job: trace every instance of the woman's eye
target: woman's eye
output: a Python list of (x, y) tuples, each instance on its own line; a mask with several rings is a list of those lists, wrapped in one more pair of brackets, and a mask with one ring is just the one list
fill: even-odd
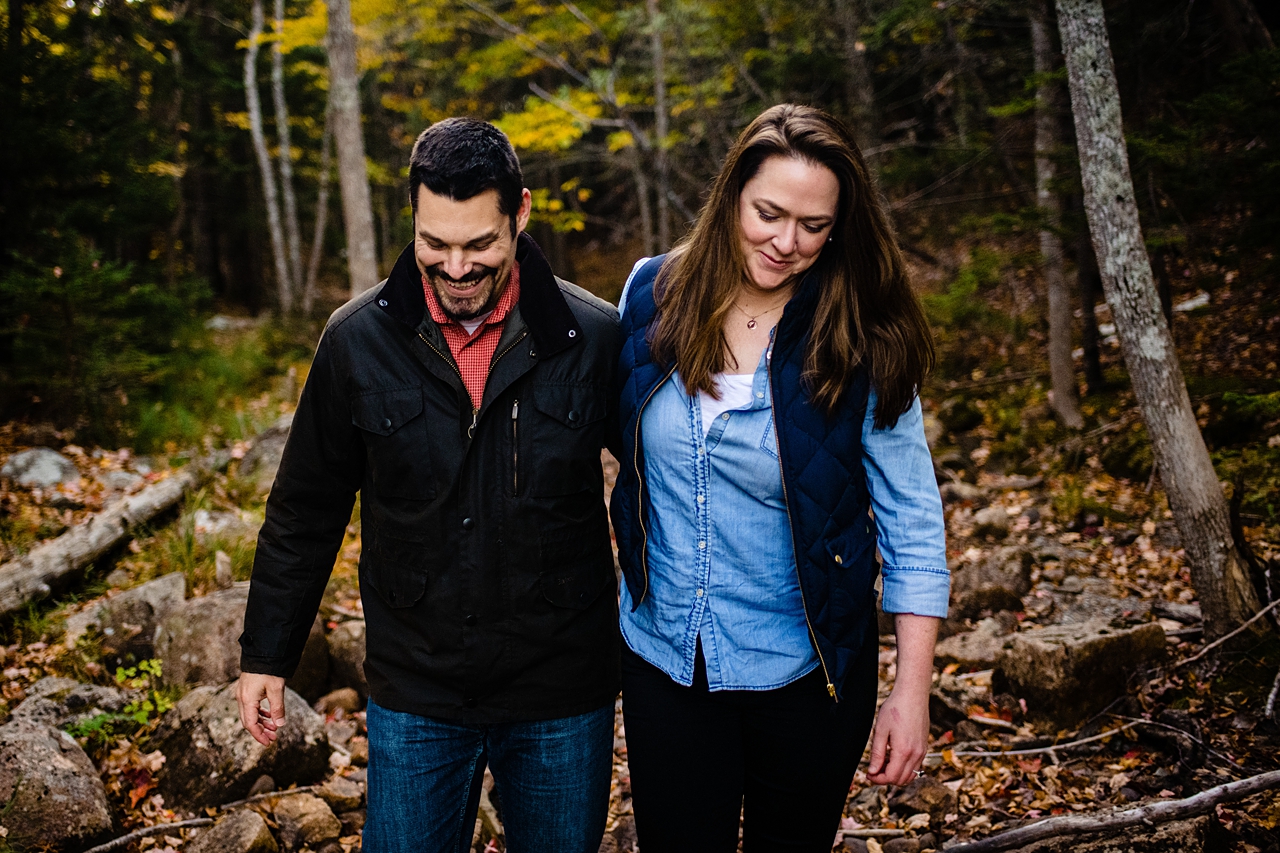
[(808, 233), (815, 234), (820, 234), (828, 227), (824, 225), (809, 225), (807, 224), (803, 226)]
[(778, 216), (759, 209), (758, 214), (761, 219), (766, 222), (773, 222), (777, 220)]

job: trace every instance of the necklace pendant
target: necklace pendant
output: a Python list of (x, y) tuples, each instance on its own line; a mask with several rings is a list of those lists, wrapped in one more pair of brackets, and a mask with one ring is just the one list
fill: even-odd
[(756, 319), (749, 319), (746, 324), (748, 329), (754, 329), (756, 326)]

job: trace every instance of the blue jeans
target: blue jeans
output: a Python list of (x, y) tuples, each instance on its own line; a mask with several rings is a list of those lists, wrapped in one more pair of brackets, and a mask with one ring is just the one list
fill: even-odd
[(362, 848), (366, 853), (464, 853), (470, 849), (485, 766), (492, 768), (507, 848), (510, 853), (597, 853), (606, 823), (611, 776), (614, 714), (612, 706), (570, 718), (492, 725), (467, 725), (386, 709), (369, 700), (366, 719), (369, 741), (367, 815)]

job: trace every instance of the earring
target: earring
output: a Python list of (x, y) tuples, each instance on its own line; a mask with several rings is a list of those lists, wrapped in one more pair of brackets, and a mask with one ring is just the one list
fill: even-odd
[(834, 236), (829, 236), (826, 241), (827, 243), (833, 242)]

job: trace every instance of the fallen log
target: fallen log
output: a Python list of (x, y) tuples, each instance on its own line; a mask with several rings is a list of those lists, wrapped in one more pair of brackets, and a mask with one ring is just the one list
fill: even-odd
[(1086, 834), (1114, 834), (1130, 827), (1193, 817), (1213, 811), (1217, 804), (1239, 800), (1280, 786), (1280, 769), (1214, 787), (1186, 799), (1157, 801), (1129, 810), (1098, 815), (1079, 814), (1055, 817), (1009, 830), (975, 841), (948, 847), (948, 853), (993, 853), (1017, 848), (1049, 838)]
[(56, 538), (38, 545), (25, 555), (0, 565), (0, 616), (9, 615), (31, 603), (44, 599), (69, 582), (71, 575), (99, 559), (131, 535), (132, 531), (173, 506), (189, 491), (202, 485), (218, 470), (224, 469), (231, 459), (228, 451), (220, 451), (193, 461), (166, 478), (120, 500)]

